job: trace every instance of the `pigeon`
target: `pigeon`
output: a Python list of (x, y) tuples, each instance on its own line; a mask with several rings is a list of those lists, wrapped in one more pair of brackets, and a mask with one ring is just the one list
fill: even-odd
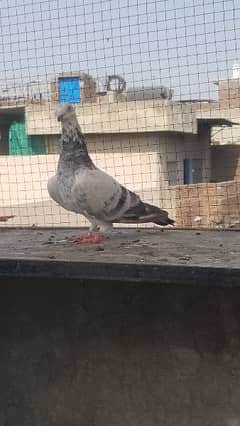
[(60, 140), (60, 155), (58, 163), (56, 175), (49, 178), (47, 187), (50, 197), (57, 203), (66, 210), (80, 214), (86, 217), (91, 225), (87, 234), (79, 237), (75, 237), (71, 240), (81, 243), (96, 243), (102, 241), (111, 230), (114, 223), (135, 224), (151, 222), (155, 224), (165, 226), (174, 224), (173, 220), (169, 218), (167, 212), (153, 205), (143, 202), (137, 194), (129, 190), (96, 166), (89, 155), (85, 138), (82, 132), (76, 115), (75, 108), (70, 104), (64, 104), (58, 105), (57, 112), (57, 119), (61, 122), (62, 128), (62, 132)]

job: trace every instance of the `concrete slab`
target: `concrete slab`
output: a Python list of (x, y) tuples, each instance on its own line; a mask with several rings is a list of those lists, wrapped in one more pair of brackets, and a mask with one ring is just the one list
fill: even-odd
[(152, 282), (162, 284), (190, 284), (224, 286), (240, 286), (240, 231), (208, 231), (160, 229), (116, 229), (110, 239), (103, 243), (95, 245), (87, 245), (75, 244), (66, 240), (66, 237), (80, 234), (85, 229), (17, 229), (5, 228), (0, 230), (0, 276), (11, 277), (25, 277), (29, 276), (42, 277), (52, 277), (91, 280), (117, 281)]

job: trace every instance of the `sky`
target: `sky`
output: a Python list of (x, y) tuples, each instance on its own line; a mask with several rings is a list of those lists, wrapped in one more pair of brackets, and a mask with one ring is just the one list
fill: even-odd
[(187, 99), (207, 99), (216, 97), (216, 87), (214, 81), (232, 76), (232, 65), (240, 60), (240, 0), (55, 0), (1, 0), (0, 17), (0, 85), (1, 89), (14, 87), (15, 92), (29, 81), (50, 81), (54, 74), (66, 71), (85, 71), (102, 82), (106, 75), (119, 74), (125, 77), (128, 87), (142, 87), (164, 85), (173, 89), (176, 98)]

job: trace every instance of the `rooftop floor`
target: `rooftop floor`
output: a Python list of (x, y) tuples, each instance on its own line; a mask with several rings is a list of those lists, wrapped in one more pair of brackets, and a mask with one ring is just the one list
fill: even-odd
[(240, 286), (240, 231), (201, 230), (143, 229), (119, 229), (115, 230), (112, 237), (103, 243), (95, 245), (86, 245), (77, 244), (67, 241), (66, 237), (77, 235), (84, 230), (74, 229), (39, 229), (23, 229), (1, 228), (0, 233), (0, 277), (17, 277), (22, 278), (30, 276), (41, 277), (52, 277), (87, 280), (91, 279), (115, 281), (155, 282), (161, 284), (190, 284), (224, 286)]

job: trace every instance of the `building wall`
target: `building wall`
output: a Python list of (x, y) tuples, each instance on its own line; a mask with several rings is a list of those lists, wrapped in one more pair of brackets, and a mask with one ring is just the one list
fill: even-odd
[[(203, 178), (206, 183), (210, 178), (210, 158), (208, 136), (207, 132), (199, 138), (197, 135), (181, 135), (166, 133), (157, 134), (119, 135), (88, 135), (87, 140), (89, 152), (96, 164), (124, 185), (140, 194), (144, 200), (167, 209), (172, 217), (175, 217), (175, 186), (169, 186), (169, 163), (177, 168), (175, 184), (183, 183), (183, 158), (202, 158), (204, 171)], [(60, 225), (64, 226), (71, 225), (82, 225), (86, 223), (81, 216), (67, 212), (56, 205), (49, 197), (47, 190), (47, 179), (55, 173), (58, 157), (56, 153), (47, 155), (23, 157), (0, 156), (0, 214), (15, 214), (16, 218), (10, 224), (19, 225)], [(48, 146), (52, 146), (54, 151), (54, 136), (51, 143), (51, 137), (48, 137)]]
[[(214, 127), (212, 130), (211, 134), (211, 138), (212, 144), (217, 145), (240, 145), (240, 127), (239, 125), (235, 125), (231, 127)], [(240, 122), (240, 110), (239, 113), (238, 117), (236, 117), (236, 120)]]
[[(93, 103), (79, 104), (75, 106), (77, 116), (81, 125), (82, 129), (85, 134), (110, 134), (147, 132), (170, 131), (192, 133), (197, 134), (197, 121), (195, 113), (192, 110), (191, 105), (177, 103), (172, 101), (160, 100), (130, 101), (121, 101), (117, 102), (114, 96), (99, 97), (98, 103)], [(27, 131), (28, 135), (42, 134), (46, 135), (55, 134), (60, 134), (61, 130), (60, 124), (56, 119), (56, 104), (52, 103), (38, 104), (32, 104), (27, 106), (25, 112)]]
[(231, 180), (240, 180), (240, 145), (226, 145), (222, 146), (211, 146), (211, 156), (212, 170), (211, 181), (216, 182), (226, 181)]
[(212, 142), (215, 144), (240, 144), (240, 125), (239, 127), (240, 119), (240, 79), (231, 78), (233, 79), (223, 80), (218, 82), (219, 100), (219, 106), (216, 110), (221, 110), (225, 117), (227, 117), (232, 121), (239, 124), (231, 127), (219, 127), (213, 128), (212, 133)]

